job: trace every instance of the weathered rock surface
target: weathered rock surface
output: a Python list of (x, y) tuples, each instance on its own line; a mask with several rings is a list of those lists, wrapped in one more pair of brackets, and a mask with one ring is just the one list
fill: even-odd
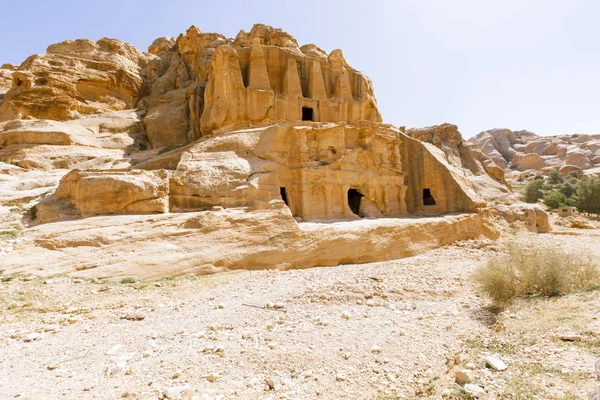
[(142, 53), (130, 45), (114, 39), (105, 38), (95, 42), (85, 39), (67, 41), (49, 46), (45, 55), (33, 55), (23, 62), (12, 74), (12, 87), (4, 96), (4, 101), (0, 107), (0, 121), (29, 117), (44, 119), (64, 120), (71, 119), (78, 114), (86, 114), (133, 108), (142, 94), (143, 83), (142, 68), (152, 56)]
[(448, 216), (340, 221), (328, 224), (316, 223), (298, 224), (282, 201), (268, 203), (267, 208), (250, 211), (241, 209), (150, 215), (103, 216), (39, 225), (21, 233), (20, 240), (3, 264), (6, 274), (17, 272), (33, 272), (44, 275), (62, 273), (90, 277), (99, 277), (152, 279), (184, 274), (203, 274), (235, 269), (289, 268), (337, 265), (341, 263), (360, 263), (386, 260), (410, 256), (459, 240), (473, 239), (486, 235), (491, 238), (498, 238), (498, 233), (494, 226), (477, 214), (465, 214)]
[(11, 88), (12, 84), (12, 75), (14, 71), (14, 66), (7, 64), (5, 64), (0, 67), (0, 106), (3, 102), (5, 93)]
[(507, 129), (493, 129), (479, 134), (470, 141), (480, 146), (484, 152), (488, 156), (499, 166), (503, 168), (511, 168), (520, 171), (532, 170), (546, 173), (552, 170), (557, 170), (565, 174), (572, 172), (580, 172), (590, 174), (598, 174), (596, 170), (600, 165), (600, 135), (577, 135), (539, 136), (531, 132), (525, 131), (511, 131)]

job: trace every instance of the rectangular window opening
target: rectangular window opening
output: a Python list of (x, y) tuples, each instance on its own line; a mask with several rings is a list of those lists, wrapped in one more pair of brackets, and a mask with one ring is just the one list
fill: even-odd
[(314, 121), (314, 112), (313, 108), (309, 107), (302, 107), (302, 120), (305, 121)]

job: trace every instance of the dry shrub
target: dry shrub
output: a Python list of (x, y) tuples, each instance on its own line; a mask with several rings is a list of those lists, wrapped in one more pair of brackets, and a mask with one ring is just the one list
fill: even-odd
[(559, 248), (539, 245), (535, 245), (527, 247), (514, 242), (507, 245), (507, 254), (491, 260), (484, 266), (478, 269), (475, 275), (475, 280), (482, 290), (497, 304), (505, 304), (515, 297), (523, 297), (539, 295), (546, 296), (556, 296), (579, 290), (590, 289), (600, 284), (600, 272), (588, 257), (565, 252)]

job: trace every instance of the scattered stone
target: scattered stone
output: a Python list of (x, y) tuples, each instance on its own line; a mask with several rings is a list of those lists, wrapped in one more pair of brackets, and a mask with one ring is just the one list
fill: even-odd
[(343, 311), (341, 315), (342, 318), (348, 320), (350, 317), (350, 315), (348, 311)]
[(497, 371), (503, 371), (507, 369), (508, 368), (506, 364), (503, 361), (496, 357), (489, 355), (491, 356), (488, 356), (484, 359), (487, 365), (491, 367), (493, 369)]
[(219, 344), (214, 347), (213, 346), (212, 352), (223, 357), (225, 350), (224, 346), (223, 346)]
[(481, 387), (477, 385), (473, 384), (468, 384), (464, 385), (464, 390), (475, 398), (476, 398), (484, 394), (485, 390)]
[(559, 339), (563, 341), (575, 342), (580, 341), (582, 340), (582, 336), (579, 334), (575, 334), (571, 333), (573, 334), (563, 334), (559, 336)]
[(182, 370), (176, 370), (172, 376), (172, 379), (176, 379), (180, 377), (181, 377), (182, 373)]
[(220, 378), (219, 374), (215, 373), (211, 373), (205, 377), (210, 383), (215, 382)]
[(51, 371), (56, 369), (60, 367), (59, 366), (58, 364), (49, 364), (48, 366), (47, 364), (47, 369)]
[(217, 303), (219, 304), (215, 305), (215, 309), (223, 309), (225, 308), (225, 304), (223, 303)]
[(164, 389), (161, 393), (161, 399), (170, 400), (181, 400), (186, 392), (190, 390), (190, 386), (188, 385), (183, 385), (185, 386), (173, 387)]
[(346, 381), (346, 377), (342, 374), (337, 374), (336, 377), (336, 381), (343, 382), (341, 381)]
[(285, 304), (280, 302), (276, 302), (278, 303), (274, 303), (273, 306), (274, 309), (281, 309), (285, 308)]
[(276, 385), (274, 381), (271, 377), (267, 377), (265, 380), (265, 382), (268, 388), (268, 390), (274, 390), (276, 389)]
[(474, 397), (474, 396), (466, 392), (462, 387), (458, 386), (454, 387), (455, 386), (451, 387), (448, 387), (444, 389), (441, 393), (441, 397), (445, 399), (464, 399)]
[(49, 325), (45, 327), (44, 328), (44, 332), (48, 332), (55, 333), (59, 332), (61, 330), (60, 325)]
[(371, 352), (374, 353), (381, 353), (382, 351), (382, 350), (379, 346), (375, 345), (371, 347)]
[(470, 383), (474, 380), (473, 371), (467, 369), (463, 369), (455, 372), (455, 382), (459, 384), (460, 385), (464, 385)]
[(108, 378), (116, 374), (126, 372), (126, 365), (127, 365), (125, 360), (122, 360), (115, 364), (115, 365), (107, 367), (105, 370), (105, 376)]
[(140, 321), (145, 319), (145, 315), (139, 312), (131, 312), (122, 316), (121, 318), (124, 319), (132, 321)]
[(478, 368), (477, 367), (475, 363), (469, 362), (465, 364), (465, 368), (470, 370), (474, 370)]
[(465, 355), (459, 352), (454, 357), (454, 365), (460, 365), (466, 360)]
[(25, 336), (24, 341), (26, 342), (30, 342), (38, 340), (41, 340), (42, 336), (42, 334), (35, 332), (34, 332)]

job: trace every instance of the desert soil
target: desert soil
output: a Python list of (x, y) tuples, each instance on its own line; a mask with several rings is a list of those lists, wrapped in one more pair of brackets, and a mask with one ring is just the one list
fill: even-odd
[[(469, 369), (474, 383), (486, 389), (481, 399), (585, 399), (600, 388), (595, 364), (600, 360), (600, 290), (584, 292), (552, 299), (540, 298), (520, 301), (503, 310), (494, 310), (473, 284), (472, 275), (476, 268), (501, 252), (507, 239), (528, 243), (538, 241), (589, 254), (600, 261), (600, 230), (564, 230), (562, 234), (512, 233), (500, 242), (468, 241), (430, 251), (421, 255), (396, 261), (290, 271), (245, 271), (144, 282), (109, 282), (71, 278), (0, 275), (0, 398), (30, 399), (146, 399), (169, 398), (223, 399), (378, 399), (440, 398), (451, 390), (458, 394), (455, 372)], [(495, 371), (483, 361), (486, 355), (494, 355), (509, 366), (505, 371)], [(580, 341), (570, 342), (558, 338), (565, 333), (582, 336)]]

